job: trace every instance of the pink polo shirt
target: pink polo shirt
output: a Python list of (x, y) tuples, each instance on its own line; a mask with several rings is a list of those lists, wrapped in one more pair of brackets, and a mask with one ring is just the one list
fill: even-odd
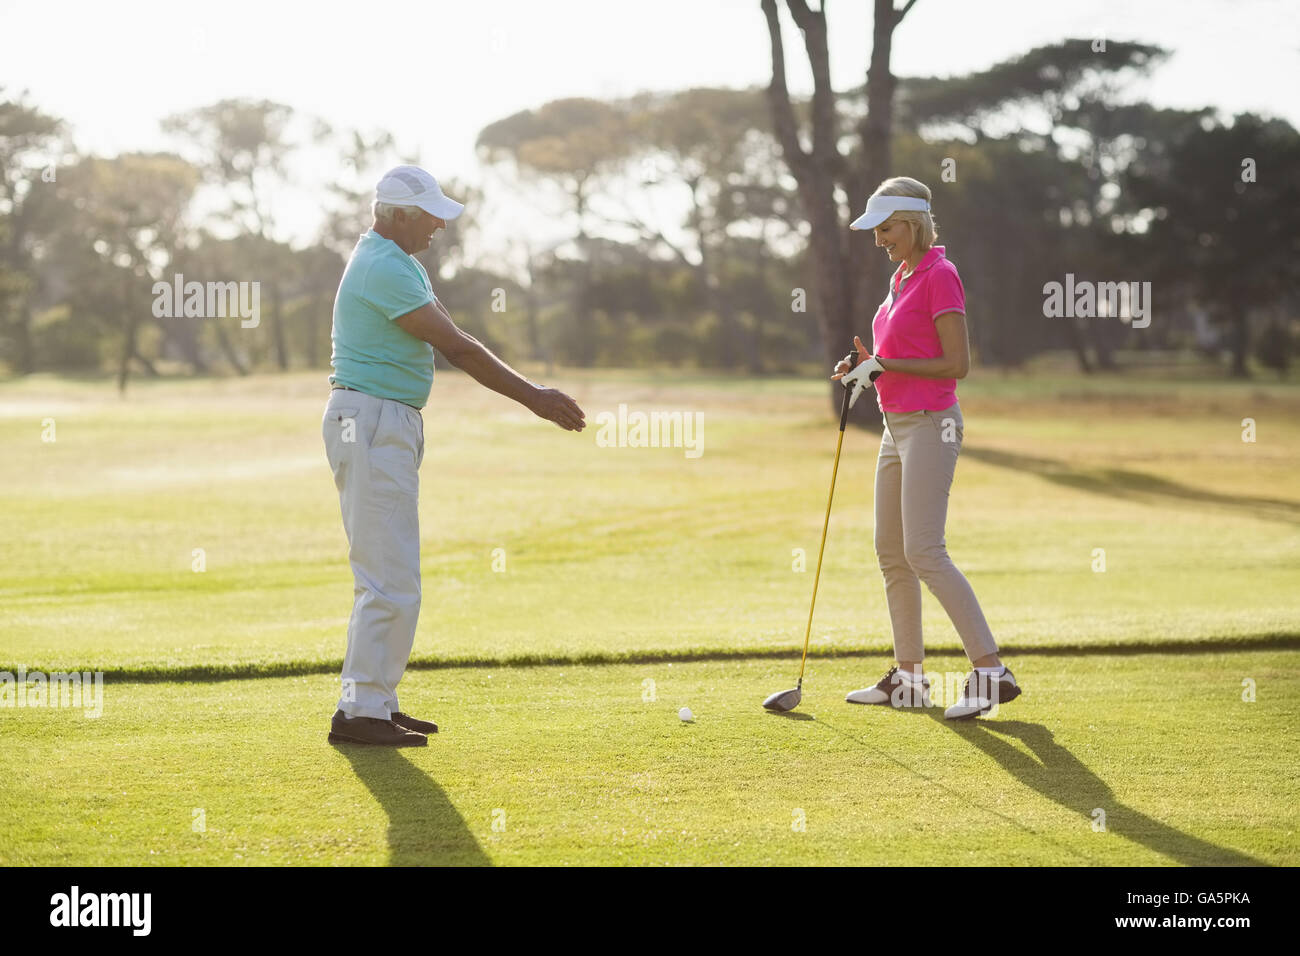
[[(943, 354), (940, 340), (934, 321), (938, 315), (952, 311), (965, 312), (964, 290), (956, 268), (945, 256), (945, 247), (936, 245), (927, 251), (899, 293), (899, 279), (907, 264), (901, 263), (891, 279), (889, 295), (881, 305), (872, 323), (875, 353), (882, 358), (938, 358)], [(931, 379), (899, 372), (885, 371), (875, 381), (878, 404), (883, 411), (897, 413), (946, 409), (956, 402), (956, 379)]]

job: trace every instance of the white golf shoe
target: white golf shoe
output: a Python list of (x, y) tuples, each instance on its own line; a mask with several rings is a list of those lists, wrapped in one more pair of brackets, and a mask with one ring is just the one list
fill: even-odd
[(850, 703), (881, 705), (888, 705), (898, 708), (932, 706), (930, 695), (930, 679), (924, 676), (919, 684), (909, 681), (901, 675), (897, 666), (893, 666), (876, 685), (851, 692), (844, 698)]
[(1019, 696), (1021, 691), (1011, 671), (1004, 666), (1000, 674), (989, 674), (974, 670), (968, 676), (960, 699), (945, 710), (945, 719), (964, 719), (996, 713), (998, 706)]

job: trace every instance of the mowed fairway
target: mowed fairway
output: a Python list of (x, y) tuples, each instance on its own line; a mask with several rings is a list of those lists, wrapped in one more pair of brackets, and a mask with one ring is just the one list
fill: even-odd
[[(950, 510), (947, 546), (975, 587), (1026, 693), (991, 719), (953, 727), (937, 717), (846, 706), (843, 693), (876, 680), (890, 661), (888, 615), (871, 545), (871, 486), (877, 437), (852, 432), (846, 441), (819, 596), (802, 718), (764, 714), (761, 699), (794, 684), (836, 435), (821, 382), (628, 373), (562, 373), (555, 382), (582, 403), (592, 424), (581, 436), (561, 432), (455, 374), (440, 374), (426, 413), (421, 515), (424, 606), (403, 706), (444, 726), (427, 749), (394, 753), (329, 748), (324, 739), (336, 697), (352, 588), (338, 506), (320, 438), (324, 374), (135, 384), (124, 400), (104, 384), (37, 378), (0, 385), (0, 670), (105, 672), (103, 717), (64, 708), (0, 708), (0, 733), (11, 769), (0, 783), (0, 863), (890, 863), (906, 835), (910, 863), (1300, 863), (1297, 719), (1300, 702), (1300, 393), (1294, 386), (1035, 377), (976, 372), (960, 389), (967, 428)], [(595, 415), (619, 406), (703, 415), (702, 456), (677, 448), (600, 448)], [(963, 670), (956, 634), (926, 593), (928, 667), (938, 676)], [(1242, 419), (1254, 419), (1257, 441), (1242, 442)], [(696, 724), (676, 720), (680, 705), (694, 708)]]
[[(424, 749), (330, 748), (319, 713), (337, 685), (324, 675), (205, 683), (125, 684), (111, 688), (103, 717), (91, 721), (72, 711), (7, 712), (0, 719), (8, 760), (19, 772), (7, 776), (0, 812), (0, 864), (433, 864), (438, 863), (655, 864), (1296, 864), (1297, 707), (1300, 685), (1292, 651), (1229, 654), (1025, 657), (1017, 673), (1030, 689), (995, 718), (952, 725), (935, 711), (901, 712), (845, 704), (841, 696), (878, 668), (865, 660), (820, 661), (795, 717), (767, 714), (757, 705), (768, 692), (790, 683), (789, 667), (763, 661), (422, 671), (409, 675), (402, 692), (412, 712), (436, 714), (444, 730)], [(1243, 676), (1259, 682), (1257, 703), (1239, 700)], [(931, 659), (932, 671), (958, 670), (962, 662)], [(697, 715), (692, 725), (677, 719), (683, 703)]]

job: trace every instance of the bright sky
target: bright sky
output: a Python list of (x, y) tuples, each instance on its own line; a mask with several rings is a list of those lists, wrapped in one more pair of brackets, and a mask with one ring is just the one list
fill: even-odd
[[(474, 2), (288, 2), (233, 0), (219, 4), (67, 0), (54, 5), (0, 0), (0, 84), (10, 92), (27, 89), (38, 106), (71, 122), (78, 146), (103, 153), (171, 146), (157, 128), (162, 116), (231, 97), (269, 98), (322, 116), (335, 125), (390, 129), (401, 148), (439, 176), (484, 181), (472, 148), (482, 127), (513, 112), (564, 96), (614, 97), (646, 90), (765, 84), (770, 77), (770, 52), (759, 0), (482, 0)], [(1215, 106), (1228, 113), (1251, 110), (1300, 122), (1300, 15), (1295, 0), (919, 0), (895, 34), (893, 64), (896, 75), (942, 75), (974, 71), (1067, 36), (1155, 42), (1175, 51), (1170, 61), (1131, 93), (1171, 107)], [(834, 80), (838, 89), (863, 83), (870, 47), (871, 0), (832, 0), (828, 3)], [(809, 88), (807, 68), (795, 54), (799, 37), (788, 24), (787, 51), (792, 87)], [(311, 215), (291, 209), (281, 217), (303, 232)]]

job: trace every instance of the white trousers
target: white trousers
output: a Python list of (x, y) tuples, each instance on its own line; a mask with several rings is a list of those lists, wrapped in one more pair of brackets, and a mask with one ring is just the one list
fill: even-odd
[(321, 424), (327, 457), (337, 487), (354, 580), (354, 603), (349, 624), (339, 709), (353, 716), (387, 719), (399, 708), (396, 690), (410, 656), (421, 603), (420, 556), (418, 521), (418, 471), (424, 452), (423, 423), (419, 411), (394, 400), (381, 399), (353, 390), (333, 389)]

